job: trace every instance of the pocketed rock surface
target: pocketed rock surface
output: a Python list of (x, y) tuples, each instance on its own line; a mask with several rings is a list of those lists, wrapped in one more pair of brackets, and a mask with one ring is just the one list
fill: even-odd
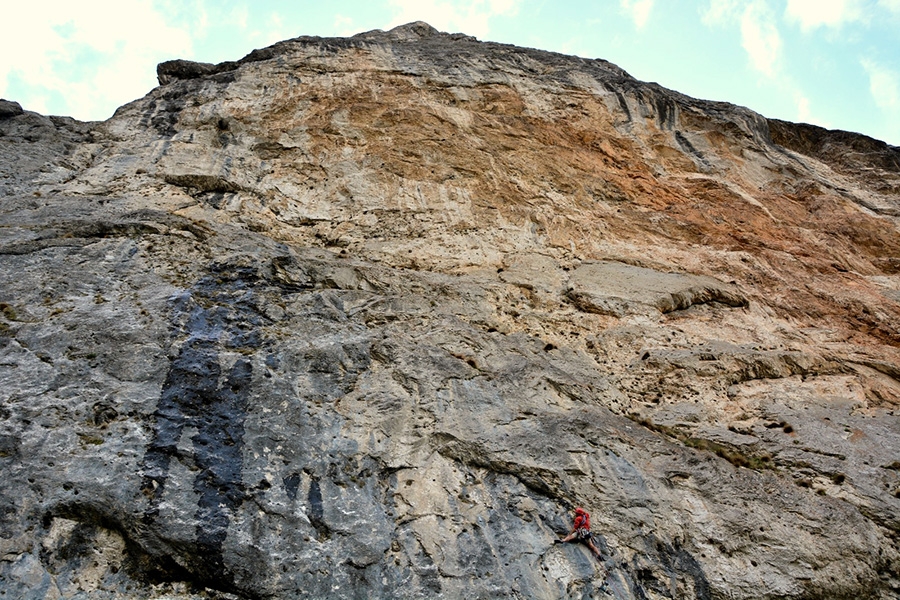
[[(900, 149), (860, 135), (771, 120), (735, 105), (697, 100), (634, 78), (610, 63), (485, 42), (415, 24), (341, 39), (295, 38), (218, 66), (176, 60), (159, 66), (160, 86), (97, 124), (39, 115), (5, 101), (0, 123), (0, 599), (558, 598), (836, 599), (900, 598)], [(575, 505), (589, 509), (602, 563), (584, 545), (551, 543), (568, 531)]]

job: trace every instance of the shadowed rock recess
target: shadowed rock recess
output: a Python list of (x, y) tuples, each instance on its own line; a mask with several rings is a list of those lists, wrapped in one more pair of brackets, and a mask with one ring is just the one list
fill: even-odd
[[(342, 39), (295, 38), (221, 65), (174, 61), (159, 65), (160, 86), (101, 123), (38, 115), (7, 100), (0, 107), (0, 599), (565, 598), (833, 599), (900, 598), (900, 149), (860, 135), (770, 120), (737, 105), (697, 100), (634, 78), (610, 63), (491, 43), (414, 24)], [(584, 545), (551, 543), (567, 532), (575, 505), (590, 510), (602, 563)]]

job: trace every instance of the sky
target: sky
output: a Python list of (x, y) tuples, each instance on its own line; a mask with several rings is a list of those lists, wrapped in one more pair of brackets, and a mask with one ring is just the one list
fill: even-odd
[(859, 132), (900, 147), (900, 0), (348, 0), (28, 0), (3, 3), (4, 32), (0, 39), (0, 98), (17, 101), (27, 110), (91, 120), (108, 119), (117, 107), (146, 94), (156, 85), (155, 64), (176, 57), (211, 63), (238, 59), (252, 50), (300, 35), (341, 36), (422, 20), (442, 31), (464, 33), (483, 39), (612, 61), (638, 79), (654, 82), (697, 98), (724, 101), (748, 107), (768, 117)]

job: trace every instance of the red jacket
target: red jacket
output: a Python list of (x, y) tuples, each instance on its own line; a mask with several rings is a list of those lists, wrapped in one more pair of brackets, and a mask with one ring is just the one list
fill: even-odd
[(582, 509), (576, 509), (576, 514), (574, 522), (574, 530), (583, 529), (590, 530), (590, 516), (587, 512)]

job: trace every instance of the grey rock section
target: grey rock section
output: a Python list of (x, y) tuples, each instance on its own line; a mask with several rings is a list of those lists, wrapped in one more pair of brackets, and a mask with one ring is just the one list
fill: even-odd
[[(693, 450), (606, 409), (619, 394), (589, 357), (527, 336), (490, 333), (466, 323), (489, 307), (469, 295), (475, 283), (466, 277), (402, 273), (320, 251), (295, 252), (262, 236), (225, 228), (205, 231), (162, 214), (123, 214), (72, 198), (60, 198), (33, 209), (28, 199), (7, 200), (2, 223), (28, 224), (44, 245), (3, 247), (4, 330), (2, 340), (4, 526), (1, 598), (75, 597), (83, 589), (98, 598), (130, 597), (127, 586), (156, 584), (173, 591), (181, 581), (245, 597), (616, 597), (711, 597), (724, 586), (747, 598), (799, 594), (798, 571), (836, 595), (849, 580), (876, 587), (895, 550), (875, 526), (847, 502), (786, 483), (772, 471), (739, 468), (707, 451)], [(551, 545), (567, 529), (573, 505), (591, 506), (599, 543), (609, 559), (601, 567), (584, 547)], [(824, 460), (820, 473), (834, 468), (816, 447), (835, 448), (825, 427), (781, 461)], [(786, 406), (777, 417), (808, 423)], [(73, 205), (81, 208), (80, 221), (63, 221)], [(858, 418), (852, 424), (874, 437), (873, 426)], [(893, 508), (870, 506), (888, 520)], [(83, 223), (110, 222), (98, 231)], [(744, 572), (730, 565), (757, 563)]]
[[(900, 147), (892, 146), (864, 135), (838, 130), (828, 130), (811, 124), (795, 124), (770, 118), (769, 129), (774, 142), (792, 150), (820, 159), (838, 171), (854, 179), (864, 181), (870, 186), (889, 195), (896, 195), (900, 187), (897, 173), (900, 169)], [(900, 207), (896, 203), (868, 201), (863, 203), (867, 208), (878, 213), (895, 217), (900, 216)]]
[(91, 124), (79, 122), (67, 117), (49, 117), (28, 111), (15, 112), (18, 103), (8, 103), (15, 105), (7, 114), (8, 118), (0, 117), (0, 138), (3, 144), (3, 151), (0, 155), (0, 197), (40, 193), (35, 188), (41, 184), (58, 185), (69, 181), (90, 164), (92, 158), (89, 147)]

